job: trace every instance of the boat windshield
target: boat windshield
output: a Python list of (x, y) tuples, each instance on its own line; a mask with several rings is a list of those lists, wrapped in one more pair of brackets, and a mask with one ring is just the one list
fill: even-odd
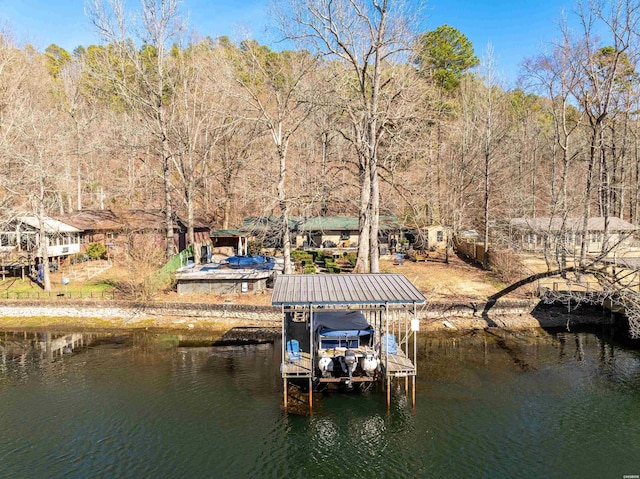
[(323, 350), (342, 348), (355, 349), (359, 347), (359, 339), (356, 337), (343, 338), (333, 337), (320, 337), (320, 349), (325, 349)]

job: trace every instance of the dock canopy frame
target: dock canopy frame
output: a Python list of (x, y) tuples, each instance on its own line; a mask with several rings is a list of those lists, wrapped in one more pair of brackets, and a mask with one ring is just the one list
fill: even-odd
[[(426, 298), (403, 274), (378, 274), (294, 275), (281, 275), (277, 277), (272, 295), (272, 305), (282, 307), (282, 375), (284, 382), (284, 402), (287, 407), (287, 378), (308, 378), (310, 391), (315, 380), (319, 380), (315, 365), (316, 353), (314, 346), (315, 313), (322, 311), (355, 309), (363, 312), (375, 330), (375, 342), (386, 382), (387, 401), (390, 405), (390, 382), (392, 378), (406, 378), (406, 388), (408, 393), (408, 378), (413, 377), (413, 405), (415, 403), (416, 349), (416, 333), (418, 329), (417, 306), (426, 304)], [(308, 334), (308, 340), (301, 344), (298, 360), (291, 361), (287, 346), (293, 330), (301, 331), (301, 325)], [(397, 349), (389, 346), (390, 339), (397, 342)], [(312, 396), (310, 392), (309, 400), (312, 408)]]

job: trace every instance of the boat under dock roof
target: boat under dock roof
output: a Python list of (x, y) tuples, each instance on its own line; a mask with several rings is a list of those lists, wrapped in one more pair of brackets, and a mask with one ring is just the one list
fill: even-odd
[(368, 273), (366, 274), (342, 274), (320, 275), (315, 274), (299, 275), (281, 275), (277, 277), (272, 295), (272, 305), (277, 306), (328, 305), (369, 305), (392, 304), (404, 305), (417, 304), (424, 304), (427, 300), (418, 289), (402, 274)]

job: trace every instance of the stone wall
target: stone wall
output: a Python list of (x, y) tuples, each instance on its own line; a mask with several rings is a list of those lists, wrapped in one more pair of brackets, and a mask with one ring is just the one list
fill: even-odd
[[(71, 326), (130, 327), (198, 327), (221, 328), (242, 326), (255, 327), (281, 327), (281, 309), (276, 307), (223, 304), (151, 302), (143, 303), (116, 301), (35, 301), (5, 300), (0, 302), (0, 326), (11, 327), (22, 324), (21, 318), (41, 318), (39, 325), (60, 324), (59, 318), (68, 318), (62, 323)], [(418, 307), (418, 315), (421, 321), (421, 330), (425, 331), (441, 329), (482, 329), (490, 327), (513, 329), (544, 327), (562, 327), (568, 324), (603, 324), (611, 321), (609, 315), (585, 314), (576, 313), (567, 317), (561, 310), (541, 306), (539, 300), (501, 300), (490, 306), (483, 302), (456, 303), (438, 302)]]

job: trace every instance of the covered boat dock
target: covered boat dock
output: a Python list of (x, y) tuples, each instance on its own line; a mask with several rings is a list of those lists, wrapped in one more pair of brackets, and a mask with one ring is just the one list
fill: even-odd
[[(281, 370), (284, 386), (284, 405), (287, 409), (288, 382), (306, 383), (309, 391), (309, 408), (313, 407), (313, 391), (317, 386), (332, 383), (344, 384), (382, 382), (385, 388), (388, 407), (391, 400), (391, 381), (395, 378), (405, 378), (405, 390), (408, 395), (410, 380), (412, 385), (412, 405), (415, 405), (416, 352), (416, 334), (419, 329), (417, 306), (425, 304), (426, 300), (420, 291), (402, 274), (354, 274), (322, 275), (310, 274), (306, 275), (280, 275), (276, 280), (272, 296), (272, 305), (282, 307), (282, 359)], [(319, 339), (317, 329), (321, 316), (329, 314), (345, 317), (345, 325), (350, 312), (364, 317), (372, 329), (370, 343), (361, 355), (360, 362), (375, 357), (377, 367), (368, 369), (366, 374), (332, 377), (323, 373), (321, 341), (328, 338)], [(358, 345), (350, 346), (346, 337), (346, 349), (359, 350)], [(363, 334), (359, 325), (356, 336)]]

